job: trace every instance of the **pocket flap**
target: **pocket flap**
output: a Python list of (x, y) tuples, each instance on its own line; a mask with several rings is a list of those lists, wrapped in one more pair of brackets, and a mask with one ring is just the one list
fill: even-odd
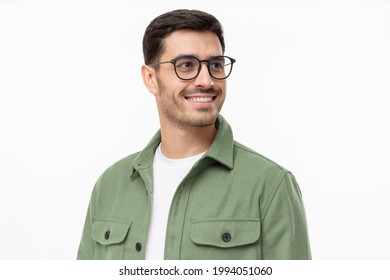
[(116, 244), (123, 242), (126, 237), (132, 223), (121, 222), (117, 221), (95, 221), (92, 226), (92, 238), (97, 242), (103, 245)]
[(212, 220), (198, 220), (192, 222), (191, 233), (191, 238), (194, 243), (201, 245), (209, 245), (223, 248), (227, 248), (255, 243), (259, 239), (260, 233), (260, 221), (255, 219), (214, 219)]

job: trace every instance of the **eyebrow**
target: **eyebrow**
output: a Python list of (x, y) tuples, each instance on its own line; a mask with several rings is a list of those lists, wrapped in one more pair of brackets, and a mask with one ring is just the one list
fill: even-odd
[(175, 57), (171, 59), (171, 61), (177, 59), (181, 57), (198, 57), (194, 54), (180, 54)]
[[(171, 61), (175, 60), (182, 57), (194, 57), (199, 59), (201, 60), (203, 59), (200, 59), (197, 55), (193, 54), (180, 54), (170, 60)], [(208, 59), (216, 57), (222, 56), (224, 55), (211, 55), (206, 58), (207, 59)]]

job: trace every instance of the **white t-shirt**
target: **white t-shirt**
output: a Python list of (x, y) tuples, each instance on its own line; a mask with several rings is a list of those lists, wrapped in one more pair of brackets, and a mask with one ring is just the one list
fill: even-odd
[(164, 253), (166, 230), (167, 222), (172, 199), (177, 188), (180, 183), (188, 173), (194, 164), (202, 157), (205, 152), (191, 157), (180, 159), (171, 159), (164, 156), (161, 151), (161, 143), (155, 151), (153, 166), (153, 180), (154, 184), (153, 189), (153, 200), (151, 217), (146, 247), (146, 254), (145, 258), (151, 260), (160, 260), (164, 259)]

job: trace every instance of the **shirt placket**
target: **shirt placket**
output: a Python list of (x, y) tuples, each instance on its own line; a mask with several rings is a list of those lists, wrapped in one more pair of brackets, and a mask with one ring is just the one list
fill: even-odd
[(168, 260), (173, 259), (181, 259), (180, 253), (183, 235), (184, 226), (191, 185), (193, 180), (191, 175), (191, 171), (183, 180), (179, 185), (174, 195), (172, 200), (168, 218), (166, 233), (164, 259)]

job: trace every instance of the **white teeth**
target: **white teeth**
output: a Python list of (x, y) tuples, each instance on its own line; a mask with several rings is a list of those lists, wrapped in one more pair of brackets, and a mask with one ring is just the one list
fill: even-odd
[(210, 102), (212, 101), (212, 97), (197, 97), (193, 98), (189, 98), (188, 100), (192, 102), (198, 102), (202, 103), (206, 102)]

